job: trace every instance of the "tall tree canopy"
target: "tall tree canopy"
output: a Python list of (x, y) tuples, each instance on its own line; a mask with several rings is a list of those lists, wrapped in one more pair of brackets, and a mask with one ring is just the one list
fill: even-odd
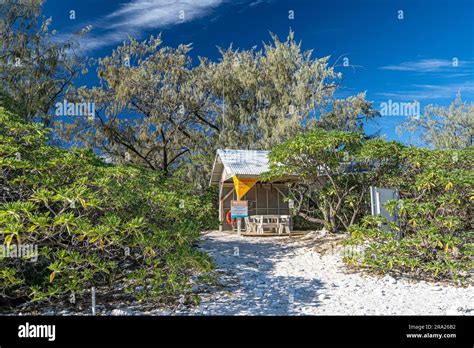
[(110, 56), (100, 59), (98, 65), (99, 86), (91, 88), (81, 88), (77, 90), (76, 100), (95, 103), (95, 117), (73, 117), (73, 123), (62, 123), (63, 132), (91, 147), (96, 148), (116, 160), (144, 165), (154, 170), (162, 170), (166, 174), (185, 155), (198, 148), (205, 148), (212, 138), (213, 123), (207, 120), (205, 112), (211, 102), (209, 94), (202, 90), (199, 78), (200, 72), (191, 68), (189, 55), (190, 45), (181, 45), (177, 48), (161, 47), (161, 37), (153, 37), (142, 42), (132, 39), (115, 49)]
[(180, 164), (187, 163), (190, 156), (201, 158), (200, 165), (210, 158), (217, 147), (268, 149), (301, 131), (318, 125), (332, 129), (361, 130), (361, 119), (376, 116), (370, 103), (366, 101), (364, 93), (342, 100), (334, 98), (341, 76), (329, 63), (329, 57), (317, 59), (312, 57), (312, 51), (303, 51), (292, 31), (283, 43), (274, 34), (272, 43), (265, 44), (259, 51), (255, 46), (248, 50), (220, 49), (221, 57), (216, 63), (202, 57), (193, 65), (189, 56), (191, 45), (181, 45), (176, 48), (161, 46), (161, 37), (153, 37), (142, 42), (131, 39), (113, 51), (111, 55), (100, 60), (98, 66), (99, 85), (93, 88), (80, 88), (76, 93), (78, 100), (95, 102), (96, 118), (75, 117), (72, 122), (62, 124), (63, 134), (96, 148), (115, 160), (132, 162), (168, 173)]
[(0, 3), (0, 93), (8, 98), (15, 108), (15, 112), (26, 120), (37, 119), (47, 124), (51, 121), (50, 109), (59, 98), (63, 95), (74, 79), (85, 67), (85, 60), (76, 56), (75, 51), (78, 47), (75, 38), (85, 34), (86, 30), (79, 32), (68, 40), (62, 42), (56, 38), (54, 30), (50, 30), (51, 18), (46, 18), (41, 15), (42, 0), (31, 1), (3, 0)]
[(439, 149), (460, 149), (474, 145), (474, 104), (463, 101), (459, 92), (454, 100), (449, 106), (445, 107), (441, 106), (429, 105), (424, 109), (424, 113), (421, 115), (410, 116), (406, 123), (400, 129), (404, 129), (410, 132), (421, 131), (423, 140), (429, 145)]
[(371, 106), (365, 99), (364, 93), (342, 100), (336, 99), (335, 96), (342, 74), (335, 72), (334, 67), (329, 64), (330, 57), (314, 58), (311, 50), (303, 51), (300, 43), (295, 41), (294, 34), (291, 30), (285, 42), (281, 42), (277, 36), (272, 34), (272, 42), (263, 45), (263, 49), (237, 50), (231, 47), (226, 50), (220, 49), (221, 59), (216, 63), (203, 62), (212, 76), (210, 89), (215, 97), (222, 105), (218, 119), (221, 131), (218, 144), (225, 147), (268, 149), (305, 129), (311, 128), (316, 124), (324, 127), (349, 130), (361, 130), (359, 119), (372, 117), (376, 115)]

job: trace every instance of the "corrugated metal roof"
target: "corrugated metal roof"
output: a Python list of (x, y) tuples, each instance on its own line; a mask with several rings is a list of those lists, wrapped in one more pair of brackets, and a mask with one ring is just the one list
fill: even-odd
[(269, 170), (268, 155), (270, 151), (258, 150), (244, 150), (222, 149), (218, 149), (212, 172), (210, 183), (218, 183), (222, 178), (224, 181), (229, 179), (235, 175), (247, 176), (249, 177), (258, 176)]

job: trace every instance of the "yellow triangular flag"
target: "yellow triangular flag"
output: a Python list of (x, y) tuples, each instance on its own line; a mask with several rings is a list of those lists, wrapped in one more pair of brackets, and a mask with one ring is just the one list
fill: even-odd
[(233, 176), (233, 180), (235, 189), (237, 194), (237, 199), (239, 200), (256, 184), (257, 180), (256, 178), (238, 178), (237, 176)]

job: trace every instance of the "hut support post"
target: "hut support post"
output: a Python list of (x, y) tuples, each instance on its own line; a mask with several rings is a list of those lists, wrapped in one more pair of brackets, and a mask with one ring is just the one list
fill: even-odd
[(223, 183), (221, 182), (219, 182), (219, 231), (223, 231), (224, 219), (224, 198), (222, 197), (223, 189)]
[(220, 229), (221, 232), (224, 228), (225, 221), (225, 217), (224, 204), (225, 200), (227, 200), (230, 195), (233, 195), (234, 191), (235, 191), (233, 187), (224, 197), (222, 197), (223, 190), (223, 186), (224, 186), (221, 182), (221, 188), (219, 196), (223, 198), (221, 198), (220, 197), (219, 208), (219, 213), (220, 221), (221, 221), (219, 229)]

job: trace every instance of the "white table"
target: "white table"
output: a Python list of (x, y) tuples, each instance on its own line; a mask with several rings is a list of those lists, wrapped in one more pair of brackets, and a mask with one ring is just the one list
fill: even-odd
[(256, 233), (263, 234), (265, 229), (274, 230), (276, 233), (281, 234), (284, 232), (290, 233), (290, 229), (291, 217), (288, 215), (253, 215), (248, 217), (249, 228), (252, 232), (256, 230)]

